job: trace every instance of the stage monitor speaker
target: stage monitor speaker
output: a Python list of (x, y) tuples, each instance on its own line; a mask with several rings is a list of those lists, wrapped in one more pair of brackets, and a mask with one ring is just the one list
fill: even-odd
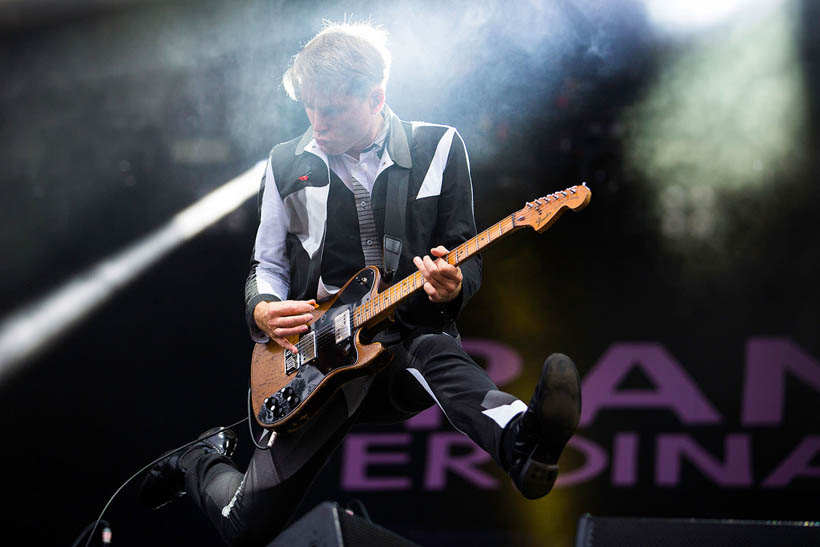
[(420, 547), (420, 546), (360, 516), (350, 513), (334, 502), (323, 502), (300, 518), (278, 536), (267, 547)]
[(622, 518), (585, 515), (579, 520), (575, 547), (691, 547), (721, 547), (739, 545), (746, 547), (771, 547), (820, 545), (820, 522), (699, 519)]

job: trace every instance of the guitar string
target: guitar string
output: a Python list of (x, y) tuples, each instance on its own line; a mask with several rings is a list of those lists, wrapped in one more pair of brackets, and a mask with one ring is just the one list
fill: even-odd
[[(419, 272), (415, 272), (373, 299), (370, 303), (362, 304), (348, 310), (355, 327), (356, 318), (361, 318), (363, 323), (379, 314), (405, 297), (419, 289), (424, 283), (420, 285)], [(505, 234), (504, 227), (505, 222), (512, 219), (507, 218), (481, 232), (449, 253), (447, 258), (454, 257), (453, 265), (467, 259), (493, 241), (492, 230), (498, 228), (499, 237)], [(323, 328), (316, 329), (315, 343), (319, 347), (324, 346), (328, 340), (335, 337), (335, 329), (329, 325)], [(295, 346), (301, 350), (306, 349), (309, 345), (308, 341), (301, 337)], [(471, 241), (475, 244), (476, 250), (471, 253), (469, 249)], [(467, 253), (466, 257), (462, 258), (462, 253)], [(361, 312), (357, 312), (358, 308), (362, 308)]]
[[(360, 305), (348, 310), (351, 319), (355, 327), (357, 318), (362, 318), (363, 323), (389, 308), (405, 297), (419, 289), (421, 285), (418, 273), (414, 273), (391, 287), (385, 292), (381, 293), (368, 303)], [(329, 325), (315, 330), (317, 346), (323, 346), (331, 338), (335, 338), (335, 329)], [(309, 341), (301, 339), (302, 334), (295, 347), (301, 350), (309, 347)], [(459, 248), (454, 251), (458, 257)], [(357, 312), (360, 307), (361, 311)]]

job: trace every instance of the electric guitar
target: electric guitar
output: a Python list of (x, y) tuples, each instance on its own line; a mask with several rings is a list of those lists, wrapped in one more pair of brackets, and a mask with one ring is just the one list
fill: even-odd
[[(273, 341), (255, 345), (252, 356), (250, 405), (260, 426), (267, 429), (287, 431), (295, 429), (314, 415), (338, 388), (352, 379), (377, 372), (389, 361), (382, 343), (364, 341), (362, 336), (390, 318), (397, 304), (422, 287), (425, 278), (417, 271), (379, 293), (380, 271), (373, 265), (361, 270), (346, 283), (333, 298), (320, 305), (314, 312), (307, 333), (288, 338), (298, 349), (297, 354), (283, 348)], [(444, 258), (449, 264), (457, 265), (492, 243), (527, 225), (541, 233), (551, 226), (566, 209), (579, 211), (589, 203), (592, 193), (585, 183), (528, 202), (518, 211), (509, 215), (449, 252)]]

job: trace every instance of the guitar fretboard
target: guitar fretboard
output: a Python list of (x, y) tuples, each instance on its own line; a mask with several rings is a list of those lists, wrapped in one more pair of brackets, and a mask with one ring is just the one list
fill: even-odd
[[(354, 327), (358, 328), (380, 316), (387, 316), (402, 300), (422, 287), (424, 283), (424, 276), (418, 271), (394, 284), (380, 294), (355, 308), (353, 312)], [(518, 229), (514, 224), (515, 213), (513, 213), (452, 250), (444, 257), (449, 264), (457, 265), (469, 258), (500, 238)]]

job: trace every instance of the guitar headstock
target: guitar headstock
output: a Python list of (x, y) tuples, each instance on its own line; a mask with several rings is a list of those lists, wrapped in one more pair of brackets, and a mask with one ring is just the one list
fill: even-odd
[(591, 191), (584, 182), (581, 186), (573, 186), (561, 191), (550, 194), (526, 203), (525, 207), (513, 214), (513, 223), (514, 227), (530, 226), (540, 233), (547, 229), (566, 208), (576, 211), (583, 209), (589, 202), (591, 198)]

